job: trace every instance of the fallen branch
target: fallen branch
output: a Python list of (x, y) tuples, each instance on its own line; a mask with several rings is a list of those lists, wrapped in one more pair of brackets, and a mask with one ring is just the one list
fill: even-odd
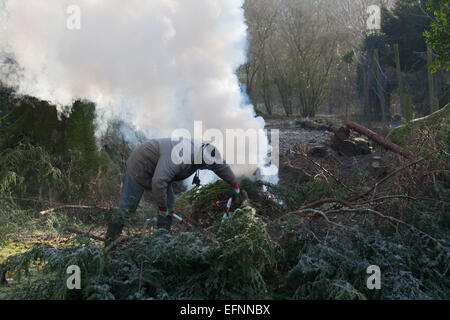
[[(339, 179), (331, 172), (320, 164), (316, 162), (309, 157), (307, 155), (300, 151), (296, 150), (298, 145), (296, 145), (295, 147), (294, 145), (294, 150), (290, 150), (292, 154), (301, 156), (301, 157), (310, 162), (324, 172), (329, 176), (335, 180), (335, 182), (341, 185), (351, 192), (353, 192), (353, 190), (345, 184)], [(312, 176), (308, 174), (309, 178), (310, 177)]]
[(335, 210), (331, 210), (323, 212), (319, 210), (312, 209), (308, 209), (300, 210), (289, 213), (298, 216), (302, 216), (302, 213), (310, 212), (321, 216), (325, 219), (327, 223), (346, 229), (349, 229), (345, 226), (332, 221), (328, 218), (327, 214), (338, 213), (343, 211), (346, 212), (368, 212), (376, 215), (382, 218), (396, 223), (401, 224), (419, 233), (442, 247), (446, 248), (440, 241), (435, 238), (412, 225), (396, 218), (382, 214), (381, 212), (364, 207), (357, 208), (344, 208)]
[(326, 222), (330, 224), (344, 229), (348, 229), (346, 226), (336, 223), (330, 220), (325, 213), (319, 210), (313, 209), (302, 209), (304, 210), (299, 210), (289, 213), (291, 214), (303, 217), (302, 213), (306, 213), (308, 212), (322, 216), (326, 221)]
[(364, 207), (359, 207), (361, 208), (349, 209), (344, 209), (328, 211), (327, 213), (335, 213), (344, 211), (347, 212), (367, 212), (372, 213), (384, 219), (386, 219), (403, 225), (410, 228), (410, 229), (414, 230), (433, 241), (439, 245), (446, 247), (439, 243), (441, 242), (430, 235), (426, 233), (412, 225), (396, 218), (382, 214), (381, 212)]
[(95, 209), (106, 210), (110, 210), (111, 208), (95, 206), (74, 205), (64, 205), (62, 206), (61, 206), (50, 209), (43, 211), (40, 212), (39, 215), (45, 215), (59, 210), (66, 209), (80, 209), (84, 210)]
[(418, 199), (410, 196), (404, 195), (392, 195), (390, 196), (385, 196), (377, 198), (360, 203), (358, 203), (358, 205), (362, 205), (380, 201), (390, 199), (406, 199), (414, 201), (420, 200)]
[(416, 155), (412, 152), (399, 146), (399, 145), (393, 143), (385, 139), (385, 138), (369, 129), (363, 126), (353, 122), (347, 120), (344, 125), (366, 136), (371, 140), (377, 143), (387, 149), (403, 156), (409, 159), (415, 159)]
[(296, 171), (303, 174), (304, 175), (310, 178), (312, 178), (312, 175), (307, 172), (302, 168), (294, 166), (290, 160), (288, 156), (284, 156), (284, 158), (286, 161), (285, 166), (290, 169), (294, 171)]
[(378, 186), (394, 176), (400, 172), (424, 160), (426, 158), (421, 158), (407, 164), (396, 170), (392, 172), (385, 177), (379, 181), (370, 189), (366, 192), (362, 194), (356, 196), (346, 201), (352, 202), (357, 200), (363, 197), (372, 192), (373, 192), (373, 194), (372, 201), (375, 197), (375, 196)]
[[(288, 216), (294, 215), (302, 217), (301, 213), (309, 211), (310, 212), (314, 212), (318, 214), (324, 215), (325, 214), (321, 211), (315, 209), (311, 209), (313, 208), (326, 203), (339, 203), (350, 208), (354, 208), (354, 206), (346, 201), (334, 198), (325, 198), (327, 199), (322, 199), (309, 204), (304, 206), (297, 210), (288, 213), (281, 216), (269, 223), (269, 225), (270, 225), (276, 221), (280, 221)], [(328, 220), (326, 216), (324, 217)]]

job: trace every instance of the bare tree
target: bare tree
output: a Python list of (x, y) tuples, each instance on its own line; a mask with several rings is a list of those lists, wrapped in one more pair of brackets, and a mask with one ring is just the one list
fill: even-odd
[(328, 102), (330, 112), (341, 105), (345, 105), (347, 116), (349, 109), (347, 100), (354, 100), (354, 79), (356, 64), (352, 61), (357, 55), (359, 45), (368, 32), (366, 26), (368, 17), (367, 8), (373, 4), (392, 3), (392, 0), (246, 0), (244, 7), (250, 34), (249, 61), (240, 69), (241, 81), (245, 83), (248, 95), (256, 105), (259, 101), (264, 103), (265, 111), (269, 114), (274, 113), (274, 105), (280, 103), (286, 115), (290, 116), (299, 111), (304, 116), (313, 116), (320, 106)]
[(271, 115), (273, 111), (272, 102), (272, 97), (270, 88), (272, 84), (272, 78), (268, 63), (268, 52), (269, 42), (275, 29), (275, 22), (278, 11), (278, 1), (268, 0), (247, 0), (244, 6), (249, 32), (251, 35), (251, 45), (249, 49), (249, 62), (242, 67), (245, 73), (247, 93), (255, 104), (258, 100), (259, 96), (262, 96), (267, 113)]
[(280, 27), (280, 34), (288, 46), (288, 53), (292, 69), (295, 73), (295, 85), (296, 95), (298, 99), (302, 116), (314, 116), (319, 106), (324, 102), (327, 95), (329, 82), (333, 64), (336, 58), (336, 40), (331, 28), (331, 22), (330, 18), (326, 13), (325, 3), (320, 1), (304, 1), (300, 2), (292, 0), (285, 0), (282, 13), (284, 22)]

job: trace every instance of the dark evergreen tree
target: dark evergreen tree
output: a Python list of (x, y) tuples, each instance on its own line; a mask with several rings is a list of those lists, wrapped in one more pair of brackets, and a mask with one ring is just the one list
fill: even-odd
[(419, 69), (426, 64), (426, 42), (423, 36), (423, 32), (429, 27), (431, 21), (425, 10), (426, 6), (426, 0), (398, 0), (392, 12), (384, 7), (382, 11), (382, 27), (381, 31), (385, 36), (384, 38), (388, 47), (385, 53), (385, 63), (392, 67), (395, 67), (395, 63), (393, 51), (393, 45), (398, 44), (399, 48), (401, 67), (404, 72), (411, 72)]
[[(390, 96), (392, 89), (391, 79), (387, 76), (385, 68), (387, 64), (386, 59), (390, 56), (386, 53), (389, 49), (386, 44), (386, 40), (384, 34), (377, 33), (366, 36), (362, 48), (361, 64), (358, 65), (357, 73), (357, 84), (359, 95), (363, 98), (365, 105), (365, 110), (363, 110), (363, 119), (367, 121), (375, 120), (382, 121), (381, 99), (385, 104), (385, 110), (386, 122), (390, 117), (389, 111), (390, 101)], [(375, 50), (378, 50), (379, 59), (378, 64), (375, 58)]]
[(428, 12), (433, 16), (433, 22), (431, 23), (430, 30), (425, 32), (425, 36), (428, 42), (431, 43), (435, 52), (439, 57), (435, 60), (434, 71), (436, 71), (443, 67), (448, 71), (450, 70), (450, 25), (448, 22), (450, 12), (448, 0), (428, 0), (427, 5)]
[[(380, 120), (379, 96), (376, 88), (378, 83), (375, 79), (375, 72), (373, 60), (373, 50), (378, 48), (380, 60), (379, 68), (382, 73), (380, 82), (386, 104), (386, 110), (390, 110), (391, 95), (398, 87), (398, 76), (396, 72), (394, 45), (398, 43), (402, 77), (405, 93), (411, 96), (416, 115), (426, 115), (429, 111), (428, 86), (426, 82), (427, 76), (427, 45), (424, 33), (429, 29), (432, 22), (431, 16), (427, 11), (427, 0), (398, 0), (392, 10), (382, 7), (382, 27), (380, 32), (375, 34), (369, 34), (363, 42), (361, 64), (358, 68), (357, 82), (359, 95), (363, 97), (368, 94), (364, 89), (364, 76), (365, 74), (369, 88), (368, 101), (363, 112), (366, 120)], [(445, 72), (434, 74), (435, 94), (439, 101), (439, 105), (443, 106), (448, 102), (449, 92)]]
[[(75, 188), (81, 193), (90, 191), (86, 188), (97, 175), (102, 162), (95, 135), (96, 128), (95, 123), (95, 104), (85, 101), (77, 101), (73, 104), (70, 115), (58, 114), (56, 106), (33, 97), (24, 96), (16, 99), (10, 111), (2, 102), (2, 109), (8, 112), (0, 120), (0, 157), (10, 158), (14, 160), (9, 164), (0, 164), (0, 176), (13, 172), (17, 172), (25, 181), (39, 181), (35, 171), (32, 166), (27, 171), (22, 168), (28, 160), (15, 155), (30, 153), (36, 158), (45, 158), (47, 163), (56, 169), (67, 174), (67, 192), (67, 196)], [(12, 90), (3, 100), (9, 101), (13, 95)]]

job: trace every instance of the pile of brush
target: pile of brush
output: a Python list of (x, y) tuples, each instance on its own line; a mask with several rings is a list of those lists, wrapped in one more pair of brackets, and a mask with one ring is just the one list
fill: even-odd
[[(164, 230), (153, 230), (144, 234), (137, 234), (117, 243), (114, 248), (104, 248), (102, 244), (88, 237), (80, 237), (78, 243), (60, 248), (39, 245), (24, 254), (11, 257), (3, 264), (16, 279), (14, 298), (33, 299), (218, 299), (267, 298), (269, 294), (263, 273), (274, 268), (277, 254), (277, 246), (266, 231), (266, 225), (256, 214), (256, 210), (250, 206), (248, 201), (236, 200), (230, 213), (230, 217), (222, 222), (223, 205), (220, 201), (225, 193), (221, 192), (224, 185), (218, 183), (206, 188), (188, 191), (178, 203), (180, 209), (188, 223), (183, 225), (177, 225), (171, 233)], [(81, 290), (67, 290), (67, 268), (72, 265), (80, 266), (82, 278)], [(184, 204), (189, 200), (189, 207)], [(181, 230), (190, 228), (196, 230)]]
[[(85, 234), (79, 235), (76, 240), (63, 246), (37, 245), (27, 252), (9, 257), (0, 267), (15, 281), (5, 286), (0, 286), (0, 298), (9, 299), (283, 299), (447, 299), (450, 285), (446, 277), (450, 255), (448, 225), (448, 203), (444, 201), (433, 206), (417, 200), (408, 205), (408, 222), (384, 213), (394, 207), (405, 206), (405, 202), (394, 197), (384, 197), (375, 210), (368, 205), (350, 203), (337, 199), (324, 198), (300, 207), (294, 202), (296, 189), (245, 181), (240, 185), (248, 197), (240, 196), (233, 201), (228, 219), (222, 220), (228, 198), (228, 184), (220, 182), (196, 188), (182, 194), (176, 205), (176, 212), (186, 220), (183, 224), (175, 223), (171, 232), (149, 228), (142, 233), (142, 223), (137, 223), (134, 232), (127, 231), (126, 237), (112, 248), (104, 248), (103, 243)], [(369, 290), (366, 285), (367, 268), (372, 265), (380, 266), (384, 290)], [(81, 270), (81, 290), (68, 290), (67, 285), (67, 267), (77, 265)], [(303, 186), (305, 196), (318, 190), (317, 183)], [(2, 288), (7, 288), (8, 292), (5, 296)]]

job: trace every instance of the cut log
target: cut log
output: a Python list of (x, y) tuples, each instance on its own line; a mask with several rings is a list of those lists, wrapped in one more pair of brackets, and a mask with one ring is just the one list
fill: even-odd
[(377, 143), (387, 149), (403, 156), (409, 159), (417, 159), (416, 155), (410, 151), (401, 147), (400, 146), (389, 141), (380, 135), (365, 127), (353, 122), (349, 121), (344, 123), (344, 125), (366, 136), (371, 140)]

